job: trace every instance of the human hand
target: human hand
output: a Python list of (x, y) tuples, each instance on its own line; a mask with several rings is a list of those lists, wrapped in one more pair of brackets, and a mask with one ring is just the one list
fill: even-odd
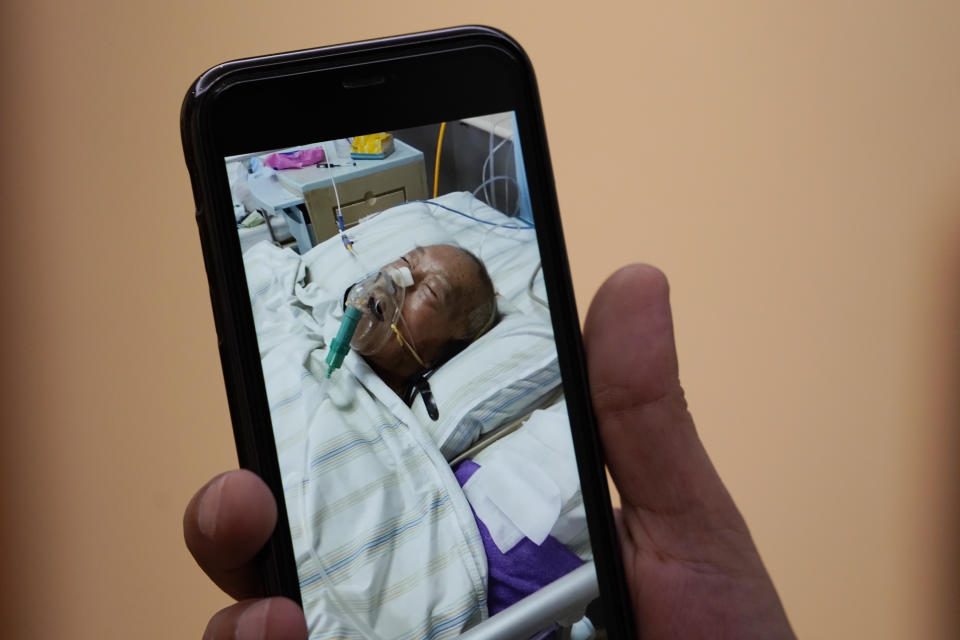
[(204, 640), (302, 640), (308, 637), (303, 612), (293, 601), (280, 597), (263, 598), (254, 557), (274, 530), (277, 520), (277, 509), (275, 500), (264, 482), (249, 470), (235, 470), (218, 475), (196, 493), (186, 508), (183, 523), (186, 544), (199, 565), (216, 584), (239, 602), (220, 611), (212, 617), (203, 636)]
[(742, 517), (708, 457), (698, 437), (680, 385), (667, 283), (663, 274), (651, 267), (637, 265), (621, 269), (603, 284), (591, 304), (583, 330), (593, 404), (609, 470), (621, 496), (622, 509), (617, 515), (623, 561), (638, 631), (645, 640), (664, 638), (795, 638), (787, 617)]

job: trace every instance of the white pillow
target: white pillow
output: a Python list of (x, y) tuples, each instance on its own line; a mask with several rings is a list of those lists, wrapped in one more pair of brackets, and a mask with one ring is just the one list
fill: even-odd
[(411, 409), (437, 444), (447, 460), (451, 460), (469, 447), (482, 435), (525, 415), (537, 407), (561, 382), (552, 329), (544, 320), (516, 312), (504, 316), (497, 325), (436, 371), (428, 380), (439, 414), (435, 422), (428, 415), (424, 401), (418, 394), (413, 401)]
[(339, 236), (327, 239), (302, 256), (302, 262), (306, 269), (307, 284), (304, 293), (297, 292), (304, 302), (335, 299), (339, 298), (350, 284), (402, 256), (416, 247), (438, 244), (457, 244), (452, 235), (435, 221), (424, 203), (412, 202), (403, 204), (365, 218), (358, 225), (347, 230), (347, 235), (354, 243), (354, 253), (347, 252)]
[(437, 206), (430, 206), (429, 211), (436, 221), (448, 231), (459, 245), (471, 251), (483, 260), (502, 299), (508, 299), (517, 307), (528, 313), (546, 316), (545, 309), (533, 301), (528, 292), (529, 279), (534, 278), (534, 291), (540, 298), (546, 298), (542, 272), (536, 270), (540, 260), (535, 230), (525, 227), (523, 222), (507, 216), (465, 192), (451, 192), (435, 199), (436, 203), (500, 226), (479, 223)]

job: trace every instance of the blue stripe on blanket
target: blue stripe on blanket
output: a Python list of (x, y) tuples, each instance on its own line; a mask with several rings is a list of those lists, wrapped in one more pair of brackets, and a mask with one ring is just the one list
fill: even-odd
[(371, 438), (359, 437), (352, 439), (347, 442), (314, 455), (310, 463), (311, 472), (324, 464), (331, 462), (339, 456), (359, 446), (375, 444), (382, 441), (384, 432), (388, 430), (395, 429), (404, 423), (398, 421), (392, 423), (382, 424), (377, 427), (377, 435)]
[[(370, 538), (325, 567), (327, 574), (334, 580), (336, 574), (341, 573), (350, 568), (355, 561), (366, 554), (370, 554), (377, 551), (389, 543), (400, 537), (405, 533), (416, 529), (429, 518), (441, 515), (450, 502), (449, 495), (444, 495), (433, 500), (428, 504), (411, 520), (398, 523), (382, 533), (377, 534)], [(317, 571), (303, 577), (300, 582), (301, 591), (321, 580), (321, 572)]]

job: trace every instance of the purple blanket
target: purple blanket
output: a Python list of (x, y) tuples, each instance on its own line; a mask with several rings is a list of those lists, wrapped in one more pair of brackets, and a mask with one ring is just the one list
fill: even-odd
[[(537, 545), (528, 538), (524, 538), (506, 553), (502, 553), (495, 544), (483, 522), (474, 514), (488, 561), (488, 604), (489, 614), (493, 615), (580, 566), (583, 561), (550, 535), (541, 545)], [(480, 466), (471, 460), (463, 460), (453, 472), (462, 487)]]

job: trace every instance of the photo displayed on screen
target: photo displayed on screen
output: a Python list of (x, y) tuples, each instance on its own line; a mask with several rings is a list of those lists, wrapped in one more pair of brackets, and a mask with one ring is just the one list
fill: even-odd
[(493, 623), (510, 620), (510, 629), (530, 629), (523, 637), (605, 638), (582, 498), (514, 114), (503, 113), (388, 132), (358, 132), (357, 137), (308, 143), (298, 147), (225, 158), (269, 403), (304, 610), (312, 638), (429, 639), (453, 637), (469, 631), (473, 637), (506, 637)]

